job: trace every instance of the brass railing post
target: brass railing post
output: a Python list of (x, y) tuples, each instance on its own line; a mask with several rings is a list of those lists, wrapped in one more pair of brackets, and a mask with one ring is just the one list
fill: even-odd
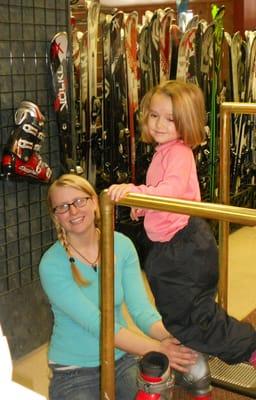
[[(220, 112), (220, 159), (219, 182), (219, 200), (221, 204), (230, 204), (230, 114), (221, 107)], [(218, 297), (218, 302), (226, 311), (228, 306), (228, 257), (229, 235), (229, 221), (219, 221), (219, 274)]]
[(114, 205), (110, 200), (110, 198), (102, 193), (100, 197), (102, 229), (101, 252), (101, 367), (101, 400), (115, 400), (114, 348)]
[[(221, 104), (220, 109), (220, 168), (219, 179), (220, 177), (219, 186), (219, 200), (221, 204), (230, 205), (230, 132), (230, 123), (231, 113), (246, 114), (251, 114), (256, 113), (256, 104), (250, 103), (242, 103), (226, 102)], [(218, 290), (218, 302), (226, 311), (228, 308), (228, 258), (229, 250), (228, 252), (229, 242), (229, 221), (220, 220), (219, 225), (219, 270), (220, 276)]]

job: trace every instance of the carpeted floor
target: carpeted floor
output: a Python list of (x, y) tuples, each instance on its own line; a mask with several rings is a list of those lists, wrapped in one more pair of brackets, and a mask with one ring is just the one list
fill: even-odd
[[(212, 396), (212, 400), (242, 400), (255, 399), (256, 397), (250, 397), (243, 395), (227, 390), (215, 386), (213, 389)], [(182, 389), (178, 388), (175, 388), (174, 391), (172, 400), (191, 400), (192, 397)], [(255, 310), (249, 314), (245, 319), (245, 321), (250, 322), (256, 329), (256, 310)], [(256, 370), (255, 373), (256, 375)]]

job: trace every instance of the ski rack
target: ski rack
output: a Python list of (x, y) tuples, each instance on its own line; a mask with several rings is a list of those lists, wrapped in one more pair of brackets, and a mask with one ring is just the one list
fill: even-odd
[[(75, 112), (74, 119), (79, 121), (76, 127), (80, 133), (77, 138), (77, 146), (76, 150), (78, 159), (80, 158), (85, 175), (84, 176), (96, 187), (97, 191), (95, 162), (91, 165), (92, 150), (91, 145), (94, 144), (98, 150), (101, 148), (104, 135), (102, 123), (103, 114), (103, 109), (101, 106), (103, 95), (103, 70), (102, 47), (102, 28), (100, 23), (98, 23), (98, 31), (95, 32), (97, 39), (97, 43), (95, 55), (98, 60), (96, 70), (96, 84), (94, 96), (88, 93), (88, 87), (86, 90), (88, 97), (83, 105), (81, 103), (81, 96), (77, 100), (77, 104), (82, 112), (82, 115), (78, 115)], [(89, 11), (88, 6), (90, 2), (79, 0), (70, 5), (71, 15), (79, 32), (85, 35), (88, 42), (88, 19)], [(101, 5), (100, 8), (99, 20), (104, 12), (111, 11), (115, 12), (113, 8), (107, 8)], [(93, 159), (99, 157), (99, 151), (93, 151)], [(74, 80), (74, 91), (77, 84)], [(86, 83), (89, 85), (91, 79)], [(92, 141), (92, 136), (96, 140)]]
[[(248, 103), (225, 103), (221, 104), (220, 111), (221, 124), (220, 147), (220, 204), (188, 201), (163, 197), (138, 194), (129, 194), (115, 204), (126, 206), (144, 208), (180, 213), (207, 218), (219, 220), (219, 228), (220, 240), (219, 245), (220, 275), (219, 294), (218, 298), (221, 306), (227, 310), (227, 298), (228, 244), (229, 226), (230, 222), (248, 225), (256, 225), (256, 214), (254, 209), (241, 208), (229, 205), (230, 176), (226, 172), (230, 170), (230, 121), (231, 113), (237, 113), (256, 114), (256, 104)], [(114, 230), (113, 222), (114, 218), (114, 204), (110, 199), (105, 189), (101, 194), (100, 201), (102, 220), (102, 266), (101, 299), (105, 299), (101, 305), (102, 314), (101, 321), (102, 330), (101, 357), (102, 364), (101, 377), (101, 399), (115, 399), (114, 360), (114, 312), (113, 308), (114, 298)], [(213, 377), (213, 384), (240, 393), (256, 398), (256, 378), (252, 379), (253, 371), (244, 363), (231, 367), (214, 357), (210, 361), (210, 366)]]

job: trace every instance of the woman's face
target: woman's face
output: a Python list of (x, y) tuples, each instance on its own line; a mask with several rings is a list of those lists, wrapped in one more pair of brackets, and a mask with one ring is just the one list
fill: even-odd
[(70, 187), (56, 187), (53, 192), (51, 196), (51, 201), (53, 210), (57, 207), (56, 212), (55, 210), (54, 215), (57, 220), (64, 229), (68, 235), (84, 233), (90, 229), (95, 227), (95, 211), (96, 207), (95, 202), (88, 194), (83, 191)]

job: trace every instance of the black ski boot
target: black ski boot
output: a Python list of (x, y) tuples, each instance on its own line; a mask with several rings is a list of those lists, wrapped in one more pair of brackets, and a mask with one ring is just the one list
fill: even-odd
[(175, 371), (175, 384), (183, 388), (187, 391), (192, 395), (192, 399), (197, 400), (211, 400), (212, 398), (211, 376), (208, 361), (208, 356), (198, 352), (198, 357), (195, 365), (192, 365), (187, 373), (182, 373)]

